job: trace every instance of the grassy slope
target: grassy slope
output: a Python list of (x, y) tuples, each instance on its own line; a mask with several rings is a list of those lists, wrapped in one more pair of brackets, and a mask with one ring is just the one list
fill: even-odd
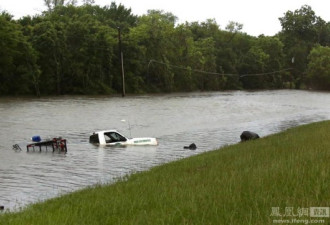
[(90, 225), (97, 224), (272, 224), (274, 217), (270, 216), (272, 207), (280, 207), (283, 212), (285, 207), (304, 208), (325, 206), (329, 207), (330, 195), (330, 121), (326, 121), (296, 128), (258, 140), (226, 147), (221, 149), (153, 168), (149, 171), (132, 175), (116, 184), (102, 187), (98, 186), (77, 192), (31, 206), (19, 213), (7, 214), (0, 216), (0, 224), (86, 224)]

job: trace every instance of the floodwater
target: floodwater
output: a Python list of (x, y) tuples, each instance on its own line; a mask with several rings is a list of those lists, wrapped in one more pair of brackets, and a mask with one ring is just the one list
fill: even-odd
[[(146, 170), (154, 166), (214, 149), (224, 145), (240, 142), (239, 136), (243, 130), (250, 130), (264, 136), (303, 124), (330, 119), (330, 92), (318, 92), (287, 90), (274, 91), (246, 92), (242, 91), (156, 95), (130, 96), (124, 98), (103, 96), (76, 96), (33, 98), (0, 98), (0, 204), (11, 210), (18, 210), (27, 205), (96, 184), (110, 183), (121, 177), (133, 172)], [(87, 141), (92, 131), (115, 129), (129, 137), (157, 137), (159, 146), (103, 147), (94, 146)], [(26, 143), (35, 135), (39, 135), (43, 138), (62, 136), (68, 140), (68, 154), (56, 153), (49, 151), (26, 151)], [(182, 148), (194, 142), (198, 148), (194, 151)], [(14, 151), (11, 147), (15, 144), (19, 144), (23, 151)]]

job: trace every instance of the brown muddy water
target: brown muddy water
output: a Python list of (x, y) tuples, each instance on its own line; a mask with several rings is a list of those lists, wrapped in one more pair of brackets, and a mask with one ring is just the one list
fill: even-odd
[[(31, 203), (47, 199), (92, 185), (100, 183), (112, 183), (118, 178), (134, 172), (147, 170), (151, 167), (175, 160), (212, 150), (227, 144), (232, 144), (240, 141), (239, 137), (242, 131), (251, 130), (263, 136), (278, 132), (288, 128), (312, 122), (330, 119), (330, 93), (324, 92), (296, 91), (290, 90), (247, 92), (240, 91), (226, 92), (172, 94), (164, 95), (149, 95), (129, 97), (114, 97), (74, 96), (35, 98), (0, 98), (0, 204), (11, 210), (17, 210)], [(97, 147), (88, 142), (89, 136), (93, 131), (115, 129), (127, 136), (138, 137), (150, 136), (158, 138), (159, 146), (107, 147)], [(33, 135), (39, 135), (43, 138), (61, 136), (68, 140), (68, 150), (67, 154), (42, 151), (27, 152), (25, 147)], [(194, 142), (198, 148), (193, 152), (182, 147)], [(14, 151), (11, 147), (15, 144), (19, 144), (23, 151)]]

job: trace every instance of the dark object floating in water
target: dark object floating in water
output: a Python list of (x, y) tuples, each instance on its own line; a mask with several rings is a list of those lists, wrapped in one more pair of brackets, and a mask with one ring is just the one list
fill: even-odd
[(241, 135), (240, 134), (241, 141), (255, 140), (256, 139), (260, 138), (259, 135), (253, 132), (249, 131), (243, 131)]
[(13, 146), (13, 150), (17, 151), (21, 151), (22, 150), (18, 144), (14, 144)]
[(1, 205), (0, 208), (0, 210), (4, 210), (4, 206)]
[(57, 150), (65, 152), (67, 152), (67, 148), (66, 139), (62, 139), (61, 137), (49, 139), (41, 140), (40, 136), (36, 136), (32, 137), (32, 139), (33, 142), (27, 145), (27, 152), (28, 150), (28, 153), (31, 148), (35, 151), (35, 147), (39, 147), (39, 151), (41, 151), (43, 146), (46, 147), (46, 151), (48, 147), (51, 147), (53, 151)]
[(184, 149), (196, 150), (197, 148), (196, 144), (194, 143), (193, 143), (188, 146), (184, 146)]

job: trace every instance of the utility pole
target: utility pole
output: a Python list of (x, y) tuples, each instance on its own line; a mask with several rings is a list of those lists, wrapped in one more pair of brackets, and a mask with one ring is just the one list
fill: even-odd
[(119, 46), (120, 60), (121, 65), (122, 79), (122, 97), (125, 97), (125, 78), (124, 71), (123, 54), (122, 50), (121, 35), (121, 29), (120, 27), (116, 27), (118, 28), (118, 42)]

